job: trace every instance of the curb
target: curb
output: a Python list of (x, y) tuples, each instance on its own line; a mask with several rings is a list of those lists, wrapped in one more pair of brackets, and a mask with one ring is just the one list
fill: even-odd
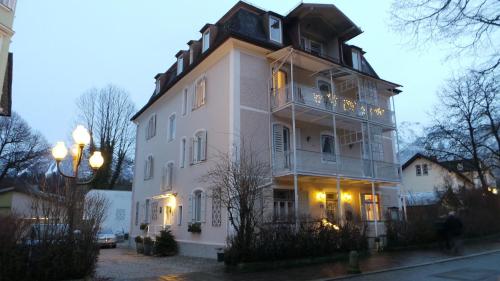
[(411, 265), (404, 266), (394, 267), (378, 270), (363, 272), (359, 274), (352, 274), (339, 276), (335, 277), (315, 279), (310, 281), (322, 281), (339, 280), (350, 279), (362, 276), (370, 275), (387, 272), (408, 269), (443, 263), (459, 260), (471, 258), (484, 255), (488, 255), (500, 252), (500, 249), (491, 250), (462, 256), (448, 258), (427, 262)]

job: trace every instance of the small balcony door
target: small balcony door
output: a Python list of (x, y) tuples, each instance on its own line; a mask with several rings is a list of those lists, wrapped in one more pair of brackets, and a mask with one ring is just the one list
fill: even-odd
[(322, 80), (318, 80), (318, 88), (320, 92), (322, 98), (326, 109), (332, 109), (332, 103), (333, 97), (331, 85), (330, 83)]
[(288, 102), (289, 100), (287, 88), (287, 74), (284, 70), (280, 69), (275, 72), (273, 76), (272, 87), (273, 87), (272, 92), (274, 96), (275, 99), (278, 99), (283, 102)]
[(339, 217), (338, 208), (338, 194), (336, 193), (326, 193), (326, 217), (329, 222), (336, 222)]
[(273, 153), (274, 162), (273, 164), (275, 168), (282, 169), (290, 169), (290, 129), (282, 124), (273, 124)]

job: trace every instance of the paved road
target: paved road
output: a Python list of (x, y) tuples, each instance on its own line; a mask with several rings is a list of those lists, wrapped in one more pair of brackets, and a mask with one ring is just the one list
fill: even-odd
[(364, 275), (346, 279), (339, 279), (342, 280), (363, 281), (367, 280), (372, 281), (400, 280), (411, 281), (444, 281), (449, 280), (474, 281), (478, 280), (485, 281), (500, 281), (500, 251), (492, 254), (481, 255), (474, 257), (462, 259), (413, 268), (391, 271), (381, 273)]

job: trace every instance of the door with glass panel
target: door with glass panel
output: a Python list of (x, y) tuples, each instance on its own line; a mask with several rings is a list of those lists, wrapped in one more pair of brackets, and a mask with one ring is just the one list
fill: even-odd
[(330, 83), (322, 80), (318, 80), (318, 88), (322, 98), (324, 106), (326, 109), (330, 109), (330, 111), (333, 107), (333, 95)]
[(273, 124), (273, 165), (275, 170), (279, 170), (290, 169), (290, 129), (282, 124)]

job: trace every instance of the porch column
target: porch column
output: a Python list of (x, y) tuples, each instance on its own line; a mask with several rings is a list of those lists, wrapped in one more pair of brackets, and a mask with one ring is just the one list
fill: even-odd
[(341, 197), (340, 178), (338, 174), (337, 177), (336, 182), (336, 186), (338, 201), (338, 205), (339, 219), (339, 223), (341, 223), (342, 224), (344, 220), (343, 215), (343, 208), (341, 198)]
[(402, 194), (402, 204), (403, 204), (402, 208), (405, 221), (407, 221), (406, 197), (406, 191), (404, 185), (402, 181), (402, 166), (400, 154), (399, 138), (397, 122), (395, 112), (395, 107), (394, 96), (391, 96), (392, 105), (392, 109), (394, 116), (393, 115), (395, 126), (396, 138), (397, 156), (397, 160), (399, 164), (398, 171), (400, 182), (400, 194)]
[(297, 232), (299, 229), (300, 224), (299, 219), (299, 209), (298, 186), (298, 179), (296, 165), (297, 165), (296, 140), (296, 125), (295, 114), (294, 83), (293, 60), (294, 55), (292, 50), (290, 58), (291, 89), (292, 105), (292, 128), (293, 150), (293, 161), (294, 195), (294, 205), (295, 225)]
[(375, 185), (373, 179), (371, 183), (372, 193), (372, 205), (374, 217), (374, 224), (375, 232), (375, 236), (378, 237), (378, 218), (377, 220), (378, 210), (375, 200), (376, 196), (375, 189)]

